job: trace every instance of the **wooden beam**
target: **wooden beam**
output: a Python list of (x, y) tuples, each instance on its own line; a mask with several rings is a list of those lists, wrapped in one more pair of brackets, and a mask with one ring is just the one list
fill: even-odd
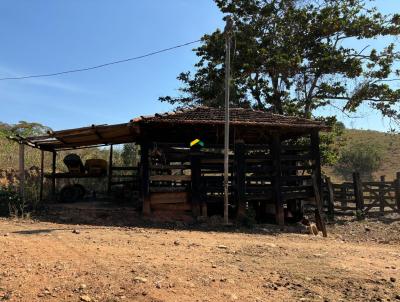
[(111, 143), (109, 151), (108, 173), (108, 186), (107, 191), (109, 196), (111, 194), (112, 178), (113, 171), (112, 167), (113, 157), (113, 146)]
[(25, 196), (25, 150), (25, 145), (22, 143), (20, 143), (19, 146), (19, 193), (22, 200), (24, 200)]
[(274, 175), (272, 180), (273, 186), (273, 195), (275, 203), (276, 223), (281, 226), (285, 225), (284, 224), (284, 213), (283, 200), (281, 192), (281, 177), (282, 173), (281, 168), (281, 142), (280, 137), (278, 132), (272, 132), (272, 139), (271, 150), (273, 161), (274, 171)]

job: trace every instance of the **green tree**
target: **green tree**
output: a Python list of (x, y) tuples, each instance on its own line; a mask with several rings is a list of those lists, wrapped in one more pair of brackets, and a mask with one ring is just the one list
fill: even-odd
[(362, 177), (368, 178), (372, 178), (372, 173), (378, 170), (380, 166), (383, 157), (383, 153), (381, 149), (377, 146), (365, 143), (357, 143), (350, 146), (343, 150), (338, 160), (336, 167), (337, 172), (339, 172), (344, 178), (349, 179), (353, 172), (359, 172)]
[[(221, 11), (232, 16), (235, 24), (234, 41), (231, 51), (233, 55), (231, 96), (233, 105), (261, 109), (283, 114), (311, 117), (317, 108), (331, 105), (337, 107), (338, 99), (343, 103), (341, 109), (350, 112), (355, 111), (361, 103), (366, 102), (373, 108), (378, 110), (388, 117), (399, 120), (400, 116), (395, 108), (400, 96), (400, 91), (389, 85), (400, 73), (395, 67), (399, 57), (394, 44), (388, 44), (382, 49), (369, 49), (368, 40), (386, 36), (395, 38), (400, 32), (400, 18), (398, 14), (384, 15), (375, 8), (369, 8), (372, 1), (354, 0), (215, 0)], [(213, 33), (202, 37), (202, 45), (195, 50), (199, 60), (195, 67), (195, 73), (183, 72), (177, 77), (182, 83), (179, 96), (162, 96), (159, 100), (182, 106), (202, 105), (222, 106), (224, 94), (223, 84), (224, 76), (224, 35), (219, 29)], [(357, 39), (359, 46), (364, 41), (366, 46), (359, 49), (352, 46)]]
[(19, 135), (23, 137), (26, 137), (40, 135), (45, 134), (52, 129), (39, 123), (33, 122), (21, 121), (16, 124), (9, 124), (0, 122), (0, 136), (6, 137), (5, 136)]

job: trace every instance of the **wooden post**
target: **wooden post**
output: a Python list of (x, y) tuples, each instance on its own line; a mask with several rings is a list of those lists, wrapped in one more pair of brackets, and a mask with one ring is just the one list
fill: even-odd
[(113, 169), (112, 171), (113, 163), (113, 146), (111, 143), (109, 151), (108, 173), (108, 186), (107, 191), (109, 196), (111, 194), (112, 180)]
[(343, 211), (346, 207), (347, 209), (347, 189), (343, 183), (342, 182), (341, 189), (341, 207)]
[(332, 183), (330, 177), (327, 177), (326, 179), (326, 183), (328, 191), (328, 212), (329, 218), (333, 220), (334, 218), (334, 192)]
[(55, 176), (56, 170), (56, 162), (57, 152), (54, 150), (53, 149), (52, 156), (52, 176), (51, 174), (52, 185), (51, 190), (53, 201), (55, 201), (56, 193), (56, 180)]
[(246, 152), (245, 148), (245, 144), (242, 142), (238, 142), (235, 146), (236, 180), (237, 205), (237, 219), (246, 215), (246, 202), (245, 198), (246, 184), (246, 167), (245, 152)]
[(230, 75), (231, 41), (233, 25), (233, 21), (229, 15), (226, 20), (225, 33), (225, 91), (225, 96), (224, 133), (224, 223), (228, 225), (229, 217), (229, 179), (229, 122), (230, 124), (229, 117), (230, 95)]
[(40, 187), (39, 200), (42, 201), (43, 201), (43, 196), (44, 178), (44, 152), (45, 151), (41, 150), (41, 158), (40, 175)]
[[(200, 215), (201, 192), (201, 174), (200, 157), (196, 154), (192, 155), (191, 156), (191, 160), (190, 158), (191, 164), (191, 197), (192, 209), (193, 215), (197, 217), (198, 216)], [(207, 215), (206, 210), (205, 210), (201, 213), (204, 217), (205, 216)], [(202, 207), (204, 210), (204, 205)]]
[(379, 187), (379, 201), (380, 213), (383, 214), (384, 214), (385, 208), (385, 176), (381, 176), (380, 178), (381, 184)]
[(398, 172), (396, 173), (395, 188), (395, 197), (397, 208), (397, 210), (400, 214), (400, 172)]
[(144, 214), (150, 214), (151, 212), (150, 198), (149, 185), (150, 180), (149, 179), (149, 144), (148, 142), (144, 142), (140, 144), (141, 148), (141, 195), (143, 203), (143, 208), (142, 210)]
[(274, 169), (274, 174), (272, 182), (273, 184), (273, 193), (275, 204), (276, 223), (281, 226), (285, 225), (284, 224), (284, 211), (282, 195), (281, 190), (281, 173), (282, 175), (281, 166), (281, 142), (280, 138), (279, 133), (273, 131), (272, 136), (271, 152), (272, 156)]
[(22, 200), (24, 200), (25, 196), (25, 151), (24, 153), (25, 147), (24, 149), (25, 145), (22, 143), (20, 143), (19, 146), (19, 193)]
[(353, 181), (354, 193), (356, 205), (356, 209), (357, 211), (361, 211), (365, 208), (364, 207), (363, 188), (361, 180), (360, 175), (358, 172), (354, 172), (353, 175)]
[(318, 188), (320, 196), (322, 196), (322, 186), (321, 169), (321, 165), (320, 144), (320, 140), (319, 133), (318, 129), (313, 129), (311, 133), (310, 139), (311, 141), (311, 153), (314, 163), (315, 167), (314, 174), (315, 175)]

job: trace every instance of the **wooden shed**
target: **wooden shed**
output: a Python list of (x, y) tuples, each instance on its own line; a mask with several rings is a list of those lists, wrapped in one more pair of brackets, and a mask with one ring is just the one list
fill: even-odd
[[(57, 151), (77, 148), (135, 142), (140, 146), (140, 163), (138, 167), (119, 167), (123, 169), (138, 169), (140, 198), (142, 202), (142, 211), (146, 214), (163, 211), (171, 211), (191, 213), (195, 216), (223, 215), (223, 164), (224, 108), (197, 107), (168, 113), (138, 117), (125, 124), (96, 126), (51, 132), (47, 136), (24, 138), (19, 139), (20, 143), (54, 153), (54, 163)], [(301, 215), (303, 202), (313, 197), (315, 193), (311, 179), (313, 174), (321, 191), (321, 176), (319, 140), (319, 131), (330, 130), (323, 122), (294, 117), (284, 116), (250, 109), (234, 108), (230, 111), (230, 125), (229, 196), (230, 214), (232, 218), (251, 212), (260, 221), (273, 217), (280, 226), (287, 219)], [(110, 190), (112, 186), (112, 172), (114, 168), (110, 161), (108, 172)], [(53, 163), (52, 181), (54, 190), (57, 174)], [(191, 147), (190, 143), (197, 139), (203, 143)]]

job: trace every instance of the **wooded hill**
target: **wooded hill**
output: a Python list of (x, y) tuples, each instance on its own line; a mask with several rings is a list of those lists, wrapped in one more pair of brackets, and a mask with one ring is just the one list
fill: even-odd
[[(339, 153), (347, 148), (360, 144), (372, 146), (380, 150), (382, 158), (378, 170), (372, 173), (373, 179), (379, 179), (380, 175), (385, 175), (387, 180), (394, 180), (396, 173), (400, 171), (400, 135), (398, 134), (387, 133), (369, 130), (362, 130), (346, 129), (342, 135), (336, 139), (336, 145), (339, 149)], [(335, 166), (331, 167), (324, 166), (323, 169), (324, 173), (331, 177), (334, 181), (338, 182), (344, 180), (343, 176), (335, 169)]]

